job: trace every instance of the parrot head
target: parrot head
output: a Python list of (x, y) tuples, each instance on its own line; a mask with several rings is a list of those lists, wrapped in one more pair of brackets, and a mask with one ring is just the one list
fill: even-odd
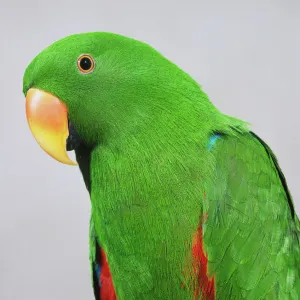
[(188, 90), (187, 94), (200, 91), (198, 84), (188, 75), (147, 44), (120, 35), (100, 32), (71, 35), (52, 44), (35, 57), (25, 71), (23, 82), (23, 92), (26, 97), (26, 113), (29, 126), (35, 138), (44, 151), (59, 161), (66, 164), (75, 165), (68, 155), (66, 150), (74, 150), (81, 142), (92, 147), (116, 138), (125, 138), (139, 130), (144, 126), (152, 126), (160, 120), (178, 116), (182, 117), (185, 110), (189, 115), (191, 110), (187, 108), (188, 99), (185, 104), (181, 95), (184, 89)]

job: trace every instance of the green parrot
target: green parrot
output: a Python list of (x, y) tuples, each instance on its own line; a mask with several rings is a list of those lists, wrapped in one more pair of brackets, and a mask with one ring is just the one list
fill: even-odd
[[(266, 143), (250, 130), (247, 123), (222, 113), (214, 106), (197, 82), (177, 66), (147, 44), (121, 35), (102, 32), (74, 34), (53, 43), (34, 58), (25, 71), (22, 90), (26, 98), (26, 113), (29, 126), (36, 140), (47, 153), (60, 162), (71, 165), (79, 165), (91, 200), (90, 239), (90, 263), (95, 299), (107, 300), (162, 299), (206, 299), (300, 299), (300, 273), (299, 222), (285, 178), (273, 153)], [(75, 150), (77, 163), (73, 162), (68, 155), (69, 150)]]

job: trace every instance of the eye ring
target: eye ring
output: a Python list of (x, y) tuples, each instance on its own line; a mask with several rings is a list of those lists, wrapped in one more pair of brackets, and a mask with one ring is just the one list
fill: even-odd
[(83, 54), (82, 56), (81, 54), (77, 60), (77, 66), (80, 72), (84, 74), (86, 74), (90, 73), (94, 70), (95, 66), (95, 62), (92, 56), (88, 54)]

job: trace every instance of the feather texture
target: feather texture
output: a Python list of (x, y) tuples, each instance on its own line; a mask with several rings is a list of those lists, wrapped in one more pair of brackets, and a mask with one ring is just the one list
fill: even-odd
[(218, 299), (297, 299), (300, 294), (300, 276), (299, 267), (300, 257), (298, 219), (295, 215), (292, 201), (283, 176), (274, 154), (266, 144), (254, 134), (250, 133), (234, 137), (223, 137), (217, 143), (213, 150), (216, 160), (215, 174), (212, 183), (207, 186), (207, 211), (209, 216), (206, 222), (204, 234), (204, 241), (209, 259), (209, 271), (215, 274)]
[(106, 255), (102, 248), (99, 245), (96, 238), (93, 226), (93, 222), (91, 219), (90, 228), (90, 239), (93, 239), (93, 242), (90, 242), (90, 258), (92, 273), (94, 292), (96, 300), (117, 300), (115, 290), (113, 284), (112, 278), (107, 260)]
[(204, 222), (207, 217), (205, 214), (202, 221), (197, 230), (196, 234), (194, 235), (192, 247), (192, 253), (194, 261), (193, 264), (194, 277), (195, 277), (194, 299), (198, 299), (200, 297), (204, 300), (215, 300), (215, 287), (214, 276), (211, 278), (209, 278), (208, 269), (208, 260), (207, 255), (204, 251), (203, 238), (203, 232), (202, 228)]

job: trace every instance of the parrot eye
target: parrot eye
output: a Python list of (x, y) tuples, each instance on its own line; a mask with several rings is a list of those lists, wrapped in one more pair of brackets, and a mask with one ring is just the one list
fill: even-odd
[(80, 71), (80, 72), (85, 74), (90, 73), (94, 70), (95, 64), (94, 59), (89, 55), (85, 54), (83, 55), (82, 55), (78, 58), (77, 63), (78, 68)]

